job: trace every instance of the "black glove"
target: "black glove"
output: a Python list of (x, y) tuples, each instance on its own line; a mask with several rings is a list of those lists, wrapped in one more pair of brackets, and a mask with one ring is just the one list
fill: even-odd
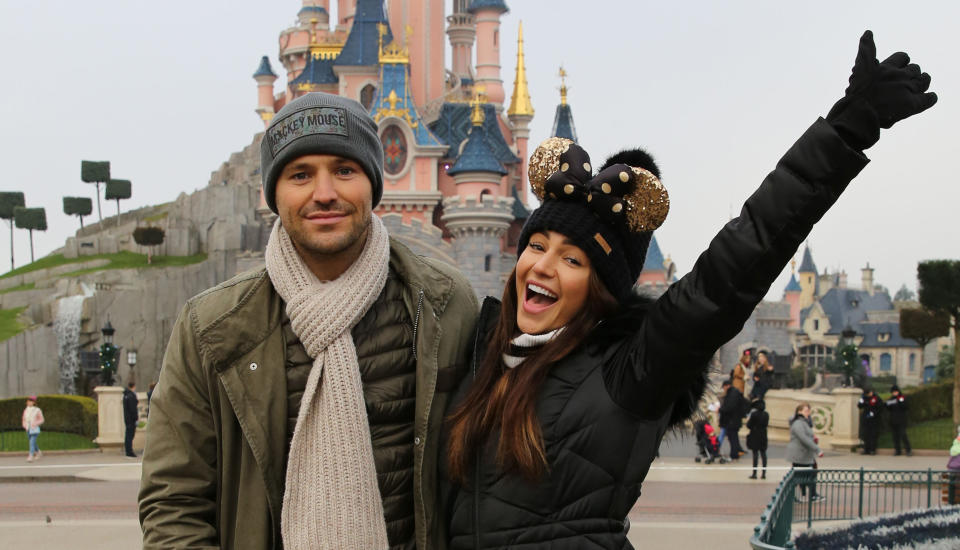
[(902, 52), (894, 53), (881, 63), (876, 60), (876, 49), (871, 31), (867, 29), (860, 40), (859, 49), (844, 97), (833, 106), (826, 119), (850, 146), (859, 150), (864, 150), (875, 144), (879, 138), (880, 128), (888, 129), (897, 122), (928, 109), (936, 103), (938, 97), (932, 92), (926, 92), (930, 84), (930, 76), (922, 71), (918, 65), (910, 63), (909, 55)]

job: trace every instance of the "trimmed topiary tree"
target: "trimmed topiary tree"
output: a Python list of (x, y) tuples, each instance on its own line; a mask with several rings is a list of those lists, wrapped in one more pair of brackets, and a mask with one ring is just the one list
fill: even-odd
[(149, 227), (139, 227), (134, 230), (133, 235), (135, 242), (139, 245), (148, 247), (147, 254), (148, 264), (152, 263), (152, 255), (151, 248), (159, 245), (164, 242), (165, 234), (164, 230), (159, 227), (147, 226)]
[(89, 161), (81, 160), (81, 180), (87, 183), (94, 183), (96, 187), (97, 202), (98, 210), (98, 218), (102, 222), (102, 215), (100, 201), (99, 187), (100, 183), (107, 183), (110, 179), (110, 161)]
[(14, 208), (25, 206), (25, 200), (23, 192), (0, 192), (0, 219), (8, 220), (10, 225), (10, 241), (11, 263), (11, 270), (14, 270), (14, 241), (13, 237), (14, 219)]
[(32, 233), (34, 230), (43, 231), (47, 230), (47, 224), (44, 208), (34, 208), (16, 207), (14, 210), (14, 221), (17, 228), (28, 229), (30, 237), (31, 264), (34, 260), (34, 251)]
[(112, 179), (107, 182), (105, 190), (105, 200), (116, 200), (117, 204), (117, 224), (119, 227), (120, 219), (120, 210), (119, 201), (122, 199), (129, 199), (131, 196), (131, 184), (130, 180)]
[(950, 317), (954, 331), (954, 375), (953, 400), (953, 421), (955, 428), (960, 425), (960, 353), (956, 352), (960, 349), (960, 260), (933, 260), (918, 263), (919, 300), (923, 307), (934, 312), (942, 312)]
[(63, 197), (63, 210), (65, 214), (78, 216), (80, 220), (81, 230), (83, 227), (83, 216), (90, 215), (92, 212), (92, 200), (86, 197)]

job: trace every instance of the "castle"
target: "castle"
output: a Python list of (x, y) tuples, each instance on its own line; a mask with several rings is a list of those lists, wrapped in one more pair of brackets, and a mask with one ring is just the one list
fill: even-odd
[[(381, 0), (338, 0), (338, 21), (330, 21), (330, 0), (303, 0), (296, 25), (279, 33), (279, 57), (287, 82), (278, 94), (275, 71), (266, 55), (253, 75), (259, 91), (256, 112), (267, 126), (275, 113), (293, 99), (309, 92), (321, 91), (354, 98), (367, 108), (377, 122), (385, 153), (384, 195), (376, 210), (393, 234), (419, 253), (437, 257), (459, 267), (470, 280), (478, 296), (499, 296), (515, 262), (519, 232), (530, 211), (526, 198), (529, 127), (535, 113), (527, 86), (521, 22), (512, 92), (509, 105), (501, 73), (500, 24), (509, 7), (501, 0), (453, 0), (450, 16), (422, 1), (392, 1), (386, 11)], [(666, 263), (654, 242), (641, 283), (661, 293), (673, 276), (672, 263)], [(551, 135), (577, 140), (564, 81)], [(263, 201), (258, 213), (266, 223), (273, 219)], [(445, 67), (445, 36), (452, 53), (451, 67)]]
[[(254, 110), (266, 125), (285, 103), (304, 93), (323, 91), (353, 98), (368, 108), (378, 124), (385, 152), (384, 194), (376, 210), (392, 234), (416, 252), (449, 262), (464, 272), (479, 296), (500, 296), (507, 277), (514, 267), (519, 232), (532, 207), (526, 200), (529, 127), (535, 113), (527, 86), (521, 27), (509, 101), (501, 74), (500, 23), (509, 7), (499, 0), (392, 0), (386, 10), (382, 0), (336, 0), (337, 18), (330, 20), (330, 0), (303, 0), (294, 25), (280, 32), (277, 71), (286, 72), (283, 88), (268, 55), (263, 57), (253, 75), (258, 97)], [(87, 389), (73, 386), (79, 372), (95, 380), (101, 328), (109, 321), (116, 329), (115, 344), (121, 348), (117, 380), (135, 380), (142, 389), (156, 379), (172, 327), (184, 301), (246, 269), (260, 267), (274, 216), (265, 206), (260, 189), (259, 134), (212, 173), (207, 186), (163, 204), (144, 207), (79, 229), (57, 252), (74, 259), (126, 250), (144, 253), (131, 237), (136, 226), (161, 226), (167, 237), (153, 252), (165, 256), (206, 255), (202, 262), (181, 267), (98, 270), (106, 260), (92, 260), (0, 279), (0, 309), (25, 309), (19, 317), (26, 330), (0, 343), (0, 397), (38, 393), (84, 393)], [(661, 294), (675, 278), (676, 267), (652, 239), (638, 284), (653, 294)], [(578, 139), (564, 81), (550, 135)], [(452, 53), (450, 67), (445, 60), (447, 42)]]
[(902, 308), (919, 306), (901, 291), (892, 300), (888, 291), (874, 282), (874, 270), (868, 264), (861, 271), (861, 287), (849, 287), (845, 271), (819, 273), (808, 245), (804, 250), (799, 270), (792, 261), (795, 271), (784, 290), (782, 300), (777, 302), (764, 301), (758, 305), (740, 333), (718, 350), (717, 360), (725, 374), (733, 367), (745, 350), (765, 350), (782, 359), (778, 367), (806, 366), (811, 374), (810, 381), (822, 370), (844, 338), (857, 345), (860, 360), (870, 375), (895, 376), (900, 386), (918, 385), (930, 380), (941, 342), (937, 339), (923, 348), (916, 341), (901, 337), (899, 327), (899, 313)]

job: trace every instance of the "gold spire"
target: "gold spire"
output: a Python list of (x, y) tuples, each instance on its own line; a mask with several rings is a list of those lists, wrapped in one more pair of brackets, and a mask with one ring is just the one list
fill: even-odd
[(508, 115), (521, 115), (534, 116), (534, 110), (529, 93), (525, 70), (524, 54), (523, 49), (523, 42), (522, 21), (520, 21), (518, 33), (518, 39), (517, 62), (514, 89), (510, 106), (508, 110)]
[(471, 116), (471, 121), (474, 126), (482, 126), (485, 120), (485, 116), (482, 107), (485, 101), (485, 87), (481, 86), (476, 86), (474, 89), (474, 98), (469, 102), (473, 109)]
[(565, 70), (561, 64), (559, 72), (559, 75), (561, 79), (561, 85), (560, 89), (561, 95), (561, 105), (566, 106), (567, 104), (567, 95), (568, 89), (565, 83), (565, 78), (567, 74)]

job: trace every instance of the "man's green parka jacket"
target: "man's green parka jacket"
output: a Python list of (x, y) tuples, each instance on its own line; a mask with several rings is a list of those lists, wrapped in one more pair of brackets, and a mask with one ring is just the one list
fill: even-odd
[[(174, 326), (157, 386), (152, 396), (139, 500), (144, 549), (281, 549), (280, 522), (285, 478), (287, 403), (285, 344), (281, 329), (284, 305), (264, 269), (242, 274), (189, 300)], [(465, 277), (446, 264), (414, 255), (407, 247), (391, 238), (390, 267), (405, 287), (404, 301), (414, 325), (417, 367), (414, 454), (414, 497), (417, 549), (441, 550), (446, 547), (446, 527), (437, 515), (437, 470), (440, 428), (446, 409), (450, 389), (454, 388), (466, 362), (477, 314), (477, 300)]]

